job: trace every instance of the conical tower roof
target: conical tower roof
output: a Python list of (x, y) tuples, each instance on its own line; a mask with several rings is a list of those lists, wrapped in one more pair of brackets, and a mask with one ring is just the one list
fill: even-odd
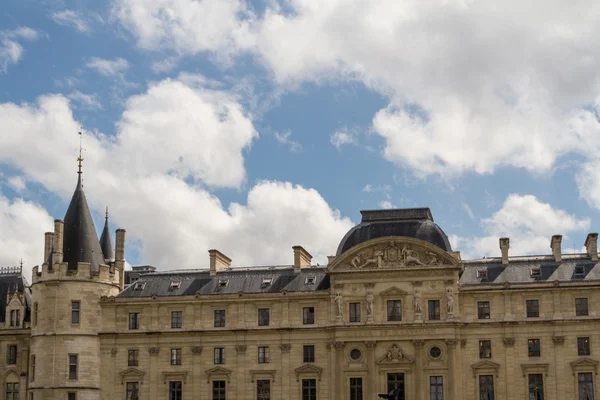
[(77, 186), (74, 193), (64, 218), (64, 232), (63, 247), (64, 261), (68, 263), (68, 270), (77, 270), (77, 262), (86, 262), (91, 264), (91, 271), (99, 271), (99, 265), (105, 263), (102, 250), (86, 199), (81, 180), (81, 170), (80, 168)]
[(114, 256), (113, 247), (108, 220), (108, 207), (107, 207), (104, 227), (100, 239), (100, 244), (105, 262), (108, 263), (114, 261)]

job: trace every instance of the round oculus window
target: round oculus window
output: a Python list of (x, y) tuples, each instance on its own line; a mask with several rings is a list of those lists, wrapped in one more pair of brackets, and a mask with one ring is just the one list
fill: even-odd
[(432, 347), (429, 351), (430, 356), (433, 358), (439, 358), (441, 355), (441, 350), (440, 348), (436, 346), (437, 347)]
[(352, 349), (350, 353), (350, 358), (353, 360), (357, 360), (361, 358), (362, 354), (360, 350), (358, 349)]

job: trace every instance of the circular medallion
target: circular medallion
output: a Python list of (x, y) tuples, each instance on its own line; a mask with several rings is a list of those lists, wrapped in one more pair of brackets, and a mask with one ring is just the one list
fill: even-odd
[(435, 346), (431, 348), (430, 347), (429, 353), (432, 358), (436, 358), (436, 359), (440, 357), (441, 355), (441, 350), (439, 347)]
[(350, 353), (350, 358), (355, 361), (360, 359), (362, 355), (361, 351), (358, 349), (352, 349)]

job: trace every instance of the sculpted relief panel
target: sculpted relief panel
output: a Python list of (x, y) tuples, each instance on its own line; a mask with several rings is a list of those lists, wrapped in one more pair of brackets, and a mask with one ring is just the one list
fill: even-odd
[(440, 256), (431, 251), (412, 244), (400, 243), (393, 241), (386, 244), (372, 247), (361, 252), (354, 256), (348, 264), (348, 268), (357, 270), (383, 268), (401, 268), (418, 267), (439, 266), (445, 263)]

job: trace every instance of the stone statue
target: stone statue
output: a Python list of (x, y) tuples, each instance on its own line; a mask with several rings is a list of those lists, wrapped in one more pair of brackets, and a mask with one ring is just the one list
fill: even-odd
[(366, 309), (368, 317), (373, 315), (373, 305), (374, 297), (372, 293), (373, 292), (368, 292), (366, 296)]
[(454, 301), (452, 288), (447, 288), (446, 292), (447, 308), (447, 313), (451, 315), (453, 314), (454, 310)]
[(340, 292), (337, 292), (335, 296), (336, 312), (336, 316), (338, 317), (342, 317), (343, 313), (343, 300), (342, 296)]
[(402, 248), (401, 254), (402, 252), (402, 258), (404, 259), (404, 263), (405, 265), (414, 264), (421, 265), (425, 265), (418, 257), (418, 253), (412, 250), (408, 249), (406, 245)]
[(413, 303), (414, 301), (414, 310), (415, 314), (421, 314), (422, 312), (422, 305), (421, 303), (422, 299), (420, 291), (417, 289), (415, 289)]

